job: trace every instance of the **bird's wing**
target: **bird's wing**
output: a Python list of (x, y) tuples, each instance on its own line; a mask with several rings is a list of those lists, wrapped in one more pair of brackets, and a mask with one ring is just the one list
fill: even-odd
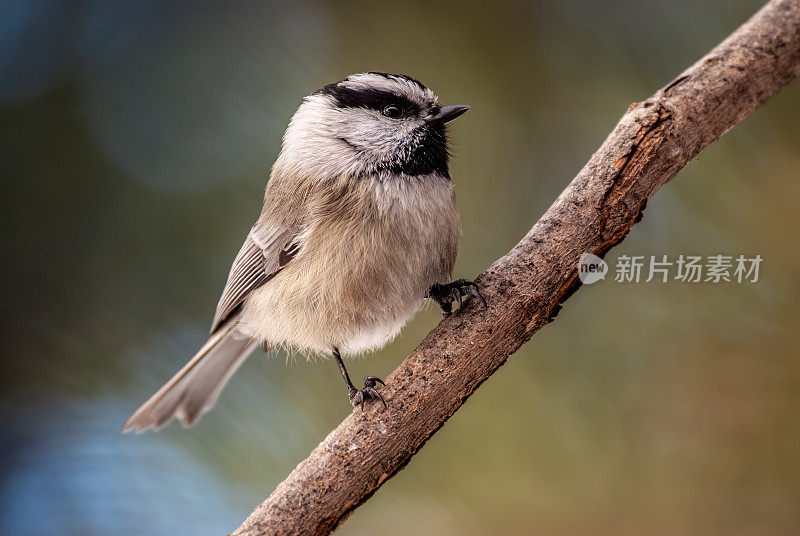
[(281, 226), (272, 226), (258, 222), (251, 230), (233, 263), (224, 289), (216, 309), (211, 331), (213, 333), (240, 307), (251, 292), (271, 279), (296, 255), (301, 246), (296, 242), (297, 232)]

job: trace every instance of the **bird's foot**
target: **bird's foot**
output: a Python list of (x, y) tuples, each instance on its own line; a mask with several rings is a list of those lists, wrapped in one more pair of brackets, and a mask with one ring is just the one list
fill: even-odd
[(365, 402), (370, 399), (379, 400), (383, 403), (384, 408), (388, 408), (386, 401), (376, 388), (377, 384), (379, 383), (385, 386), (385, 383), (380, 378), (369, 376), (364, 379), (364, 387), (359, 390), (355, 389), (351, 384), (349, 387), (349, 398), (354, 408), (360, 406), (363, 412)]
[(449, 317), (452, 313), (452, 306), (453, 302), (457, 302), (460, 310), (462, 303), (464, 297), (468, 298), (474, 296), (480, 299), (484, 307), (487, 307), (487, 303), (481, 294), (476, 284), (470, 280), (464, 279), (461, 279), (445, 284), (433, 284), (425, 296), (432, 299), (439, 305), (443, 319)]

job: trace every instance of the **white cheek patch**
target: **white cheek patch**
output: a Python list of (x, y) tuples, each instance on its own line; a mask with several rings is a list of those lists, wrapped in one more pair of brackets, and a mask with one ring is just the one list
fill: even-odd
[(384, 160), (388, 158), (405, 144), (413, 134), (414, 129), (421, 125), (421, 121), (409, 120), (395, 120), (384, 117), (379, 112), (365, 109), (350, 108), (340, 111), (342, 118), (339, 124), (339, 135), (360, 150), (380, 160)]

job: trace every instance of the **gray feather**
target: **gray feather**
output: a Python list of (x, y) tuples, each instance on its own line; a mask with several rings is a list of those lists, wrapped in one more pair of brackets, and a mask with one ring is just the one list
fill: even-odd
[(251, 292), (271, 279), (282, 267), (280, 260), (280, 253), (286, 247), (293, 237), (290, 231), (257, 223), (252, 229), (235, 259), (231, 268), (226, 285), (217, 306), (211, 330), (212, 334), (233, 313), (241, 306)]
[(174, 415), (187, 427), (203, 414), (212, 408), (220, 392), (229, 379), (249, 355), (257, 347), (258, 342), (238, 332), (236, 328), (237, 318), (233, 318), (216, 331), (190, 361), (154, 395), (133, 414), (123, 427), (123, 431), (131, 431), (140, 432), (150, 428), (157, 430), (167, 423)]

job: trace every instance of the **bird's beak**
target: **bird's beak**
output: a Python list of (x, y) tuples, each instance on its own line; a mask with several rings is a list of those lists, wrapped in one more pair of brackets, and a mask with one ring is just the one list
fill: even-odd
[(453, 105), (451, 106), (446, 106), (441, 108), (438, 113), (426, 119), (426, 122), (430, 124), (442, 124), (450, 121), (458, 117), (471, 108), (467, 105)]

